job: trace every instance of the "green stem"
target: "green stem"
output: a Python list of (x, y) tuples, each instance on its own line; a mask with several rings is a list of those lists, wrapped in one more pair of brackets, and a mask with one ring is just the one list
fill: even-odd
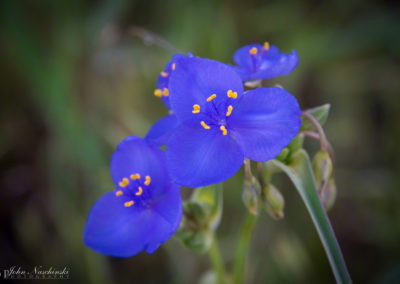
[(217, 237), (214, 234), (212, 246), (209, 251), (209, 256), (214, 270), (217, 277), (217, 284), (221, 284), (225, 283), (225, 272), (224, 263), (219, 249)]
[(237, 284), (245, 283), (245, 275), (247, 258), (250, 245), (251, 236), (257, 220), (257, 216), (252, 214), (248, 214), (242, 226), (234, 259), (233, 276), (234, 281), (232, 283)]

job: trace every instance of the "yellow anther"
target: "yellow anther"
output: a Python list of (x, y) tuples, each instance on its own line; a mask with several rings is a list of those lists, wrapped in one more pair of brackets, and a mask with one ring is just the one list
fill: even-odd
[(150, 185), (151, 181), (151, 177), (150, 176), (146, 176), (145, 178), (145, 182), (143, 183), (147, 186)]
[(223, 135), (227, 135), (227, 130), (225, 126), (223, 125), (221, 125), (220, 128), (221, 132), (222, 130)]
[(168, 72), (165, 72), (163, 71), (159, 74), (163, 77), (167, 77), (169, 75)]
[(193, 107), (192, 113), (195, 114), (200, 113), (200, 105), (196, 104), (194, 104)]
[(264, 45), (263, 46), (265, 50), (269, 50), (270, 46), (269, 42), (264, 42)]
[(168, 97), (169, 96), (169, 92), (168, 88), (164, 88), (163, 91), (162, 95)]
[(173, 62), (171, 69), (174, 70), (175, 70), (176, 66), (175, 62), (174, 64)]
[(230, 98), (236, 99), (237, 97), (237, 92), (233, 92), (232, 90), (228, 90), (227, 92), (227, 96)]
[(138, 174), (134, 174), (130, 175), (130, 177), (132, 180), (136, 180), (141, 178), (140, 174), (136, 173)]
[(138, 192), (135, 193), (135, 195), (140, 196), (143, 192), (143, 190), (141, 186), (138, 187)]
[(121, 182), (119, 182), (119, 186), (124, 187), (126, 187), (129, 183), (129, 182), (128, 178), (123, 178)]
[(216, 98), (216, 94), (213, 94), (207, 98), (207, 102), (209, 102), (214, 99)]
[(128, 201), (124, 203), (125, 208), (126, 207), (129, 207), (133, 205), (134, 205), (134, 201), (132, 200), (130, 201)]
[(208, 130), (209, 128), (210, 130), (210, 126), (208, 125), (203, 121), (201, 121), (201, 124), (203, 128)]
[(227, 110), (226, 115), (227, 117), (231, 115), (233, 108), (231, 105), (229, 105)]
[(116, 196), (118, 197), (122, 195), (123, 195), (123, 191), (119, 190), (117, 191), (116, 192)]
[(254, 47), (250, 49), (249, 52), (252, 56), (253, 55), (257, 54), (258, 51), (256, 47)]
[(162, 94), (162, 90), (160, 89), (155, 89), (154, 91), (154, 95), (157, 97), (161, 98)]

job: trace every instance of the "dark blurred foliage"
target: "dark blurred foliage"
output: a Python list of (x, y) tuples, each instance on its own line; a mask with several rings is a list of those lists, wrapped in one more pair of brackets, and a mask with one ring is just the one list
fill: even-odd
[[(144, 135), (151, 124), (167, 113), (161, 102), (152, 95), (157, 76), (172, 53), (129, 34), (132, 26), (142, 27), (165, 38), (181, 51), (230, 63), (235, 50), (245, 44), (267, 40), (287, 52), (297, 49), (300, 59), (300, 65), (291, 75), (273, 80), (269, 84), (278, 82), (298, 98), (303, 109), (331, 102), (331, 114), (326, 126), (328, 136), (336, 151), (336, 177), (339, 193), (337, 202), (329, 214), (351, 274), (355, 283), (394, 283), (400, 279), (400, 130), (400, 21), (399, 4), (389, 1), (177, 1), (59, 1), (1, 1), (0, 34), (1, 93), (0, 100), (0, 271), (15, 264), (30, 269), (36, 265), (70, 268), (72, 283), (196, 283), (210, 267), (207, 256), (193, 254), (172, 239), (151, 256), (144, 253), (129, 259), (109, 258), (96, 253), (82, 245), (82, 232), (90, 206), (105, 192), (114, 189), (108, 171), (109, 158), (116, 144), (127, 135)], [(292, 185), (283, 177), (276, 182), (286, 199), (285, 219), (276, 222), (263, 213), (257, 226), (251, 247), (247, 283), (333, 283), (334, 279), (325, 254), (310, 218)], [(227, 265), (231, 265), (238, 231), (237, 220), (245, 219), (245, 210), (241, 200), (241, 184), (244, 176), (241, 172), (224, 184), (224, 215), (218, 233), (223, 256)], [(308, 142), (308, 148), (315, 152), (316, 145)], [(184, 189), (183, 195), (187, 196), (190, 190)]]

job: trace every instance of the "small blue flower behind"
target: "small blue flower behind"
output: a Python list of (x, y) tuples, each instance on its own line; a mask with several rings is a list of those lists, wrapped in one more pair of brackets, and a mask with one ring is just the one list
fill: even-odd
[(163, 71), (159, 74), (156, 86), (157, 87), (154, 91), (154, 95), (159, 98), (161, 98), (163, 102), (168, 109), (170, 109), (169, 98), (169, 89), (168, 87), (169, 83), (169, 79), (171, 75), (171, 74), (175, 69), (176, 64), (173, 59), (172, 61), (168, 62), (165, 67)]
[(176, 69), (170, 79), (170, 88), (174, 95), (170, 97), (171, 107), (177, 118), (179, 124), (169, 139), (166, 150), (167, 161), (173, 181), (180, 185), (191, 187), (204, 186), (221, 182), (233, 176), (242, 166), (245, 157), (255, 161), (262, 162), (275, 158), (281, 151), (298, 133), (301, 123), (300, 117), (301, 112), (296, 98), (281, 88), (258, 88), (244, 93), (242, 81), (236, 72), (228, 66), (219, 62), (207, 59), (183, 57), (176, 61)]
[(84, 242), (87, 246), (100, 253), (118, 257), (129, 257), (135, 255), (144, 250), (148, 253), (153, 253), (160, 245), (168, 240), (175, 232), (179, 226), (182, 215), (182, 204), (179, 187), (171, 182), (166, 165), (164, 152), (145, 139), (134, 136), (130, 136), (121, 142), (112, 157), (111, 164), (111, 175), (115, 186), (115, 190), (104, 195), (95, 203), (89, 214), (84, 232)]
[[(176, 117), (173, 113), (170, 108), (169, 95), (170, 97), (169, 86), (169, 80), (172, 74), (176, 67), (175, 61), (179, 58), (185, 56), (181, 54), (174, 54), (171, 59), (165, 66), (164, 70), (159, 74), (156, 86), (157, 87), (154, 91), (154, 95), (159, 98), (161, 98), (164, 104), (169, 110), (169, 114), (158, 121), (154, 123), (147, 133), (146, 138), (156, 145), (158, 146), (162, 146), (166, 144), (172, 132), (176, 127), (178, 123)], [(194, 57), (189, 51), (188, 56), (190, 57)]]
[(280, 53), (277, 47), (266, 42), (264, 45), (256, 44), (247, 45), (237, 50), (234, 55), (234, 60), (238, 67), (233, 67), (238, 74), (239, 74), (243, 81), (269, 79), (279, 76), (287, 75), (294, 70), (298, 63), (298, 57), (296, 51), (293, 50), (291, 54)]

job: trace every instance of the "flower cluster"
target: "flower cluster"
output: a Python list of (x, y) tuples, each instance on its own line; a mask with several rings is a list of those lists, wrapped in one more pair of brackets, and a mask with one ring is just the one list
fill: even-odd
[[(182, 214), (182, 204), (178, 186), (197, 187), (219, 183), (232, 177), (241, 167), (245, 158), (260, 162), (267, 161), (276, 157), (298, 133), (301, 122), (299, 117), (301, 113), (297, 100), (284, 89), (276, 87), (262, 87), (247, 91), (244, 90), (243, 81), (254, 79), (260, 80), (288, 74), (296, 67), (298, 60), (295, 52), (288, 55), (279, 52), (278, 48), (265, 43), (264, 45), (254, 44), (240, 48), (234, 55), (234, 59), (238, 66), (232, 66), (208, 59), (204, 59), (188, 55), (174, 55), (159, 76), (154, 95), (162, 99), (169, 111), (168, 115), (154, 124), (144, 138), (131, 136), (121, 142), (112, 158), (111, 165), (111, 173), (115, 186), (115, 190), (104, 195), (93, 207), (89, 215), (84, 234), (85, 244), (103, 254), (124, 257), (135, 255), (142, 250), (151, 253), (172, 236), (179, 226)], [(165, 152), (156, 147), (167, 144)]]

